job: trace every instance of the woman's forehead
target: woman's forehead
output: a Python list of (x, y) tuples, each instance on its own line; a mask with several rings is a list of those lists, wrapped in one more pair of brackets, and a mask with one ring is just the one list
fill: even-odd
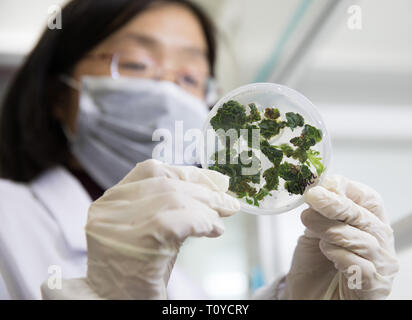
[(184, 42), (172, 41), (168, 38), (158, 37), (155, 35), (149, 33), (135, 32), (131, 32), (126, 34), (123, 36), (118, 38), (118, 45), (121, 47), (135, 47), (144, 48), (153, 51), (166, 50), (173, 51), (185, 57), (199, 58), (206, 59), (207, 55), (206, 50), (195, 45)]
[(108, 39), (112, 43), (124, 43), (126, 40), (128, 44), (135, 44), (152, 48), (165, 48), (182, 51), (182, 53), (196, 55), (202, 55), (206, 56), (207, 44), (202, 27), (196, 16), (187, 8), (182, 5), (176, 4), (163, 4), (161, 5), (152, 6), (131, 20), (123, 27)]

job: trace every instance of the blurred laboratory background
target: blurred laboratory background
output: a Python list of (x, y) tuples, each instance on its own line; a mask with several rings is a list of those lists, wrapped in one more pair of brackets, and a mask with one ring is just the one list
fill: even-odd
[[(217, 77), (221, 95), (241, 85), (253, 82), (273, 82), (289, 86), (301, 92), (318, 107), (332, 136), (333, 156), (329, 173), (341, 174), (369, 185), (377, 190), (384, 198), (388, 215), (395, 231), (396, 245), (401, 267), (390, 298), (395, 299), (412, 299), (412, 80), (412, 0), (403, 0), (195, 0), (213, 17), (219, 32), (219, 50)], [(305, 205), (291, 212), (274, 216), (257, 216), (241, 213), (225, 220), (226, 233), (218, 239), (190, 239), (183, 247), (177, 262), (182, 273), (197, 285), (197, 291), (206, 298), (241, 299), (249, 297), (257, 288), (288, 272), (296, 242), (303, 229), (299, 216)], [(33, 46), (47, 22), (52, 5), (62, 5), (67, 1), (51, 0), (1, 0), (0, 5), (0, 97), (3, 93), (11, 76)], [(191, 292), (185, 291), (175, 298), (190, 298)]]

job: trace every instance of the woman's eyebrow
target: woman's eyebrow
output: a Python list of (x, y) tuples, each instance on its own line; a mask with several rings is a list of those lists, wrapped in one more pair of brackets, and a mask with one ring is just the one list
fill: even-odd
[(153, 37), (138, 33), (127, 33), (125, 36), (128, 38), (133, 40), (142, 45), (150, 47), (158, 46), (159, 45), (159, 41)]
[(205, 50), (200, 48), (195, 47), (191, 47), (187, 46), (188, 47), (182, 47), (181, 50), (184, 51), (184, 52), (194, 56), (206, 57), (207, 55)]
[[(162, 46), (162, 42), (155, 38), (155, 37), (135, 32), (137, 33), (128, 33), (127, 32), (126, 37), (135, 41), (139, 44), (149, 48), (160, 47)], [(183, 46), (178, 48), (178, 50), (185, 54), (189, 54), (193, 56), (197, 56), (204, 57), (207, 55), (205, 50), (194, 46)]]

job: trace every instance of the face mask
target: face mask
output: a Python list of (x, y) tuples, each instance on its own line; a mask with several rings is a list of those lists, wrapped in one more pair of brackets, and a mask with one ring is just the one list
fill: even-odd
[[(191, 129), (201, 129), (208, 114), (208, 108), (204, 102), (179, 88), (176, 84), (171, 82), (132, 78), (125, 78), (113, 79), (109, 77), (83, 77), (80, 90), (79, 108), (75, 135), (69, 135), (72, 152), (89, 175), (103, 188), (109, 188), (119, 181), (139, 162), (152, 158), (153, 149), (158, 147), (159, 141), (153, 141), (152, 137), (157, 138), (153, 133), (158, 129), (163, 129), (159, 133), (164, 139), (159, 143), (169, 145), (164, 152), (179, 155), (179, 159), (184, 158), (182, 154), (188, 142), (184, 142), (184, 133)], [(165, 158), (159, 160), (173, 159), (165, 162), (174, 163), (175, 158), (168, 154), (163, 154)], [(195, 158), (190, 159), (178, 164), (184, 164), (189, 165), (198, 162)], [(80, 87), (71, 79), (65, 78), (65, 82), (72, 86)], [(177, 123), (181, 130), (174, 130)], [(176, 145), (175, 141), (183, 141)]]

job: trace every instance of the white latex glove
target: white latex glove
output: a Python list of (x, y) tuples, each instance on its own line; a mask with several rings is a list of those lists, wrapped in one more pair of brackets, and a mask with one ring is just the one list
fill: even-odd
[[(224, 226), (221, 217), (228, 217), (241, 209), (238, 200), (226, 194), (229, 183), (229, 178), (217, 172), (189, 166), (175, 166), (167, 165), (155, 160), (149, 160), (139, 164), (118, 184), (105, 192), (103, 196), (94, 202), (89, 209), (86, 231), (88, 248), (88, 263), (87, 280), (75, 280), (71, 283), (63, 282), (63, 287), (80, 289), (83, 298), (93, 299), (97, 297), (112, 299), (166, 299), (166, 287), (179, 249), (184, 240), (189, 236), (202, 237), (218, 237), (224, 232)], [(69, 298), (70, 294), (58, 293), (57, 298)], [(50, 298), (47, 288), (43, 285), (43, 296)]]
[[(389, 295), (394, 277), (399, 268), (398, 261), (395, 254), (393, 232), (384, 213), (383, 202), (378, 193), (367, 186), (340, 176), (330, 176), (325, 178), (321, 186), (312, 187), (305, 195), (305, 201), (309, 204), (310, 208), (302, 212), (301, 220), (306, 227), (304, 235), (300, 237), (294, 255), (291, 268), (286, 278), (285, 288), (280, 298), (285, 299), (323, 299), (328, 289), (335, 287), (329, 298), (336, 299), (384, 299)], [(353, 267), (361, 271), (361, 287), (356, 288)]]

